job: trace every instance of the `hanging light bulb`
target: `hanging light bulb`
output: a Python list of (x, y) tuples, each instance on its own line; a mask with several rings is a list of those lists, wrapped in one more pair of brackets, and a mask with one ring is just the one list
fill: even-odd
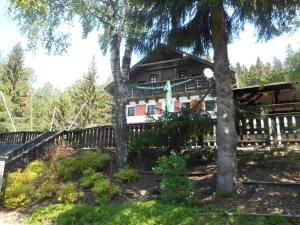
[(213, 72), (210, 68), (206, 68), (205, 70), (204, 68), (204, 76), (208, 78), (209, 79), (213, 77), (214, 76)]

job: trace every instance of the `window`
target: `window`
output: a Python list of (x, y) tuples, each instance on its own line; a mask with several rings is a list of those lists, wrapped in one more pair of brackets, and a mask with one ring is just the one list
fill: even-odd
[(128, 107), (128, 116), (135, 116), (135, 107)]
[(138, 84), (143, 84), (147, 82), (144, 80), (142, 81), (138, 81)]
[(158, 82), (158, 75), (154, 74), (152, 74), (151, 76), (150, 74), (149, 81), (150, 83), (154, 83)]
[(186, 70), (182, 70), (181, 72), (180, 70), (178, 74), (180, 79), (184, 79), (188, 77), (188, 71)]
[(182, 102), (181, 104), (181, 108), (184, 109), (189, 109), (190, 107), (190, 102)]
[(215, 109), (216, 104), (215, 100), (207, 100), (209, 101), (205, 101), (206, 111), (214, 111)]
[(155, 115), (155, 111), (156, 111), (155, 105), (148, 105), (148, 114), (151, 115)]

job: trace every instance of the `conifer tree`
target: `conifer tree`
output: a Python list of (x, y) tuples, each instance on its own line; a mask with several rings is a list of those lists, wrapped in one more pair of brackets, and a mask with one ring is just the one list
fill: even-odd
[(78, 127), (82, 128), (85, 127), (89, 127), (109, 123), (111, 122), (111, 99), (109, 95), (104, 91), (104, 86), (96, 84), (97, 72), (95, 58), (93, 57), (87, 72), (84, 76), (82, 80), (73, 88), (73, 101), (77, 103), (77, 112), (84, 103), (86, 103), (79, 117), (78, 122)]
[[(1, 80), (2, 86), (1, 88), (5, 96), (10, 108), (11, 113), (13, 116), (18, 130), (24, 130), (29, 128), (28, 124), (29, 116), (28, 104), (29, 96), (28, 96), (30, 88), (29, 81), (31, 70), (24, 66), (24, 52), (19, 42), (13, 49), (11, 53), (9, 54), (7, 63), (4, 64), (3, 73)], [(8, 129), (7, 123), (7, 119), (5, 119), (5, 112), (2, 118), (3, 125), (3, 129), (6, 130)]]

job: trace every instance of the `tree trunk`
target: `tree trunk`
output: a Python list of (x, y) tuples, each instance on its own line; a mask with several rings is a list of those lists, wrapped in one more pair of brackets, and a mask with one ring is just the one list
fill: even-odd
[(126, 130), (126, 114), (125, 110), (126, 106), (126, 95), (127, 89), (126, 78), (122, 74), (120, 66), (120, 46), (122, 38), (117, 32), (112, 34), (111, 38), (110, 49), (110, 57), (111, 69), (114, 80), (114, 88), (113, 111), (113, 125), (115, 137), (115, 141), (117, 154), (117, 163), (119, 168), (124, 166), (127, 162), (128, 156), (128, 148)]
[(212, 41), (214, 52), (214, 58), (215, 68), (214, 72), (217, 98), (217, 129), (216, 133), (217, 149), (217, 160), (218, 164), (217, 181), (217, 191), (222, 193), (227, 192), (236, 192), (236, 173), (237, 169), (236, 158), (236, 151), (237, 143), (234, 114), (235, 112), (234, 107), (232, 87), (232, 78), (233, 74), (230, 69), (227, 49), (228, 39), (226, 31), (225, 19), (223, 3), (217, 3), (212, 8)]

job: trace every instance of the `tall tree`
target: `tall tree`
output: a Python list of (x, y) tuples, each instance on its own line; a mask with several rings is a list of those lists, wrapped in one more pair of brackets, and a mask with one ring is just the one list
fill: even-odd
[(289, 22), (296, 14), (298, 4), (298, 0), (268, 1), (244, 0), (240, 1), (234, 0), (215, 0), (211, 1), (197, 0), (150, 0), (144, 3), (146, 9), (151, 15), (147, 17), (149, 31), (145, 36), (143, 40), (145, 40), (142, 50), (152, 48), (162, 42), (166, 42), (172, 46), (192, 49), (194, 53), (199, 55), (206, 51), (212, 47), (214, 51), (214, 62), (215, 66), (214, 73), (216, 88), (218, 112), (217, 113), (217, 150), (218, 154), (217, 159), (218, 163), (217, 186), (217, 191), (222, 192), (234, 192), (236, 187), (236, 142), (237, 144), (235, 125), (232, 86), (232, 79), (233, 75), (229, 63), (227, 45), (242, 30), (246, 22), (250, 22), (256, 27), (259, 40), (267, 40), (281, 33)]
[(75, 116), (75, 110), (76, 106), (72, 100), (72, 98), (67, 91), (66, 91), (57, 95), (50, 108), (51, 114), (51, 118), (54, 112), (54, 119), (53, 130), (64, 130), (68, 129)]
[(238, 62), (236, 65), (233, 69), (236, 73), (239, 83), (240, 87), (243, 87), (255, 85), (264, 85), (279, 82), (285, 82), (289, 81), (289, 77), (288, 75), (290, 70), (292, 70), (288, 67), (294, 68), (293, 65), (291, 67), (288, 62), (280, 62), (282, 61), (274, 57), (273, 63), (263, 63), (260, 58), (257, 58), (256, 64), (252, 65), (251, 65), (249, 69), (245, 66), (241, 66)]
[(4, 64), (3, 73), (1, 80), (2, 86), (2, 90), (5, 96), (10, 107), (10, 110), (15, 120), (18, 130), (24, 130), (29, 128), (28, 124), (29, 114), (28, 104), (29, 98), (30, 85), (29, 81), (32, 71), (24, 66), (24, 52), (20, 44), (20, 43), (15, 46), (10, 54), (9, 54), (7, 63)]
[(95, 59), (93, 56), (93, 58), (88, 69), (88, 72), (84, 75), (82, 80), (80, 80), (79, 85), (78, 85), (76, 90), (73, 94), (73, 100), (76, 100), (79, 108), (84, 104), (86, 105), (85, 106), (79, 116), (78, 123), (79, 121), (79, 127), (85, 127), (90, 126), (95, 124), (95, 114), (97, 105), (96, 104), (99, 100), (96, 91), (97, 85), (96, 80), (97, 72)]
[(297, 90), (298, 95), (300, 96), (300, 57), (300, 50), (296, 51), (292, 51), (290, 48), (287, 53), (287, 56), (285, 62), (286, 69), (289, 76), (290, 81), (295, 82), (294, 84)]
[(33, 91), (32, 95), (33, 117), (33, 130), (39, 131), (44, 130), (49, 130), (52, 116), (53, 110), (51, 110), (51, 106), (55, 103), (53, 103), (56, 97), (59, 93), (59, 92), (51, 83), (47, 82), (44, 86)]
[(78, 127), (82, 128), (87, 127), (95, 126), (111, 122), (111, 99), (108, 94), (104, 90), (103, 85), (98, 85), (96, 81), (97, 75), (96, 62), (94, 56), (88, 69), (88, 72), (84, 75), (83, 79), (78, 82), (72, 89), (71, 93), (73, 101), (77, 103), (78, 110), (83, 104), (86, 104), (79, 116), (78, 121)]
[[(83, 29), (83, 37), (87, 37), (90, 32), (94, 30), (103, 31), (99, 39), (101, 43), (101, 48), (105, 51), (109, 48), (110, 55), (111, 69), (114, 81), (114, 115), (113, 117), (116, 142), (118, 165), (123, 166), (126, 162), (128, 157), (127, 136), (125, 132), (126, 122), (125, 108), (126, 104), (126, 96), (128, 76), (135, 39), (135, 29), (136, 31), (135, 14), (137, 7), (129, 0), (66, 0), (32, 1), (28, 0), (18, 1), (20, 0), (10, 0), (10, 11), (14, 18), (19, 21), (21, 28), (27, 35), (31, 46), (36, 46), (39, 41), (42, 41), (44, 47), (57, 53), (65, 51), (69, 45), (68, 40), (69, 34), (66, 29), (62, 29), (62, 26), (70, 25), (79, 18)], [(121, 63), (121, 54), (120, 49), (122, 40), (125, 42), (124, 54)]]

